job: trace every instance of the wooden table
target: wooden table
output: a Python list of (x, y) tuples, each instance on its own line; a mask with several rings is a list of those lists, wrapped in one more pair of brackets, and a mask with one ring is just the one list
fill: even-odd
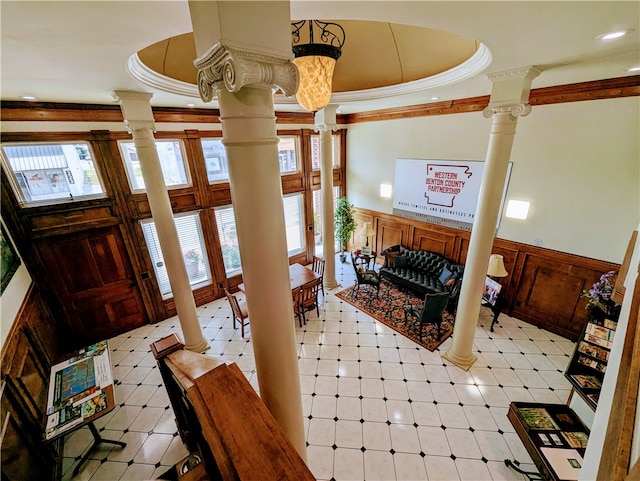
[[(292, 291), (293, 291), (314, 280), (321, 277), (320, 275), (298, 263), (289, 266), (291, 286)], [(245, 288), (243, 283), (238, 285), (238, 289), (243, 292), (245, 292)]]

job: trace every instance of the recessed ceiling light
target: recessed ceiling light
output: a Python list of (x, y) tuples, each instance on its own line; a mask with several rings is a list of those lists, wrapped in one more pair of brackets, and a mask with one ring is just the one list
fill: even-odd
[(26, 95), (21, 97), (25, 100), (36, 100), (36, 96)]
[(640, 71), (640, 66), (635, 66), (637, 67), (632, 67), (627, 70), (627, 71), (631, 72)]
[(192, 103), (189, 103), (185, 105), (188, 107), (193, 107), (196, 105)]
[(614, 39), (619, 38), (630, 33), (634, 31), (633, 29), (625, 29), (627, 30), (622, 30), (605, 33), (596, 36), (596, 39), (601, 40), (610, 40)]
[(430, 100), (437, 100), (441, 97), (433, 96), (435, 97), (431, 97)]

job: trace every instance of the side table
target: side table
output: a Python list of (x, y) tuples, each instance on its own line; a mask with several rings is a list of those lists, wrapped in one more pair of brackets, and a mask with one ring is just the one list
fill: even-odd
[(377, 252), (371, 252), (371, 254), (364, 254), (359, 250), (357, 250), (353, 253), (355, 258), (357, 265), (364, 265), (366, 270), (370, 270), (371, 264), (373, 260), (373, 267), (374, 269), (376, 264)]

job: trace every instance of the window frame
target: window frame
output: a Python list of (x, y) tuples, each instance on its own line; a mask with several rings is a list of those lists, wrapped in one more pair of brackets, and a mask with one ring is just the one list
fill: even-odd
[[(153, 268), (155, 277), (158, 285), (158, 290), (163, 300), (174, 298), (169, 279), (168, 272), (166, 272), (166, 264), (158, 240), (157, 228), (153, 218), (146, 218), (139, 221), (147, 251)], [(191, 211), (182, 213), (174, 213), (174, 224), (178, 218), (187, 217), (194, 217), (197, 232), (195, 237), (199, 240), (200, 255), (204, 269), (204, 277), (200, 277), (192, 280), (188, 271), (190, 285), (192, 291), (213, 283), (212, 269), (209, 263), (201, 218), (198, 211)], [(156, 262), (162, 260), (165, 271), (166, 275), (166, 282), (158, 274)], [(156, 239), (149, 239), (145, 231), (145, 225), (153, 225), (153, 232)], [(176, 225), (181, 250), (183, 253), (196, 248), (187, 248), (183, 247), (180, 237), (180, 227)], [(155, 260), (150, 246), (151, 240), (154, 245), (153, 250), (158, 252), (160, 258)], [(168, 284), (168, 291), (163, 292), (163, 285)]]
[[(193, 180), (190, 172), (189, 159), (186, 152), (184, 141), (179, 138), (155, 138), (154, 142), (156, 146), (156, 151), (158, 151), (158, 143), (177, 143), (182, 162), (182, 168), (185, 178), (185, 183), (167, 185), (166, 180), (165, 172), (162, 168), (162, 160), (160, 163), (165, 181), (165, 186), (167, 190), (178, 190), (193, 187)], [(123, 147), (126, 143), (133, 145), (137, 156), (137, 151), (134, 140), (130, 139), (117, 140), (118, 148), (129, 188), (132, 194), (147, 194), (146, 184), (143, 188), (135, 188), (132, 180), (135, 173), (133, 167), (128, 160)], [(137, 163), (141, 162), (138, 158)], [(144, 182), (143, 177), (141, 182)]]
[[(278, 147), (278, 161), (280, 177), (296, 174), (302, 172), (301, 139), (301, 135), (288, 133), (289, 134), (278, 134), (279, 144), (282, 142), (282, 139), (292, 139), (294, 146), (294, 152), (296, 168), (293, 170), (282, 171), (283, 162), (282, 157), (282, 152), (288, 152), (286, 151), (281, 151)], [(212, 180), (209, 176), (204, 143), (206, 141), (213, 141), (222, 142), (223, 138), (221, 137), (200, 137), (200, 146), (203, 156), (203, 160), (205, 164), (205, 170), (207, 173), (207, 178), (209, 185), (215, 185), (227, 183), (230, 181), (228, 173), (228, 160), (226, 156), (226, 151), (224, 158), (220, 159), (222, 170), (227, 172), (227, 177)]]
[[(0, 147), (0, 161), (7, 174), (7, 178), (20, 207), (25, 208), (73, 203), (108, 198), (108, 192), (92, 146), (91, 142), (86, 140), (66, 140), (64, 141), (41, 141), (1, 142)], [(81, 145), (87, 148), (92, 166), (92, 174), (96, 176), (97, 184), (90, 184), (99, 186), (101, 191), (88, 194), (72, 194), (70, 184), (76, 184), (73, 173), (74, 168), (69, 166), (66, 154), (64, 158), (67, 164), (65, 167), (53, 167), (15, 171), (12, 166), (10, 158), (5, 151), (5, 147), (27, 147), (36, 148), (40, 146), (68, 146), (66, 145), (77, 146)], [(51, 190), (51, 180), (48, 176), (60, 173), (47, 171), (61, 171), (68, 190), (64, 191), (64, 195), (45, 199), (31, 200), (25, 195), (25, 190), (29, 193), (29, 197), (33, 195), (23, 172), (42, 172)], [(21, 174), (23, 186), (17, 176), (17, 172)], [(78, 157), (79, 161), (88, 160)], [(81, 169), (80, 165), (74, 169)]]

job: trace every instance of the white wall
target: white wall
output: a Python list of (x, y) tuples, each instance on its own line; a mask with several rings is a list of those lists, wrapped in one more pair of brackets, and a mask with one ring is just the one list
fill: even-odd
[[(31, 278), (23, 262), (22, 262), (6, 287), (0, 298), (0, 347), (4, 345), (7, 336), (16, 318), (18, 312), (25, 298), (31, 282)], [(5, 231), (13, 244), (9, 231), (6, 228)]]
[[(502, 217), (498, 237), (533, 245), (535, 239), (542, 239), (543, 247), (617, 263), (621, 263), (630, 235), (640, 221), (640, 97), (534, 106), (530, 115), (519, 119), (511, 157), (513, 168), (506, 199), (528, 200), (532, 203), (529, 218), (523, 221)], [(491, 119), (485, 119), (481, 112), (362, 123), (350, 125), (347, 140), (348, 169), (347, 176), (347, 192), (350, 200), (355, 206), (392, 214), (392, 200), (379, 197), (380, 183), (393, 183), (396, 158), (444, 159), (449, 160), (484, 160), (488, 143)]]

